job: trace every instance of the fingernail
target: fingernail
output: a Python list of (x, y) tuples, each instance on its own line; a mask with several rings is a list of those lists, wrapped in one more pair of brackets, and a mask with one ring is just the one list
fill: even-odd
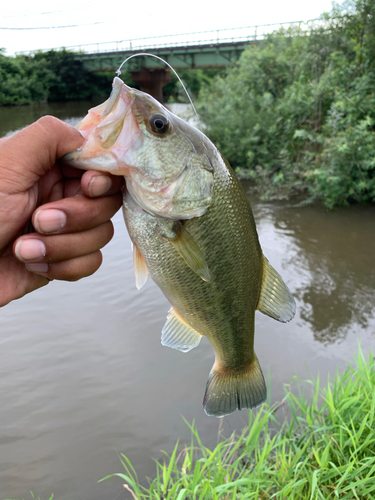
[(104, 175), (100, 175), (93, 178), (90, 183), (88, 188), (90, 196), (93, 197), (101, 196), (107, 193), (110, 189), (112, 185), (112, 181), (109, 176)]
[(18, 242), (15, 248), (15, 253), (18, 258), (23, 261), (31, 261), (38, 260), (44, 257), (46, 253), (46, 249), (44, 243), (37, 239), (25, 239), (27, 240), (22, 240)]
[(67, 219), (66, 214), (62, 211), (55, 209), (48, 209), (46, 210), (41, 210), (37, 212), (34, 218), (34, 226), (37, 231), (44, 234), (58, 233), (65, 227)]
[(30, 264), (25, 264), (26, 268), (31, 272), (38, 273), (47, 273), (49, 268), (48, 264), (46, 263), (28, 263)]

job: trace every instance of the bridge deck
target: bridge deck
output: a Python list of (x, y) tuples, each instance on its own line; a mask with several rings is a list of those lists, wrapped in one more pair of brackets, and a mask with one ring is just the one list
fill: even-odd
[[(176, 69), (195, 68), (214, 68), (234, 65), (247, 45), (263, 39), (270, 33), (283, 29), (286, 36), (301, 35), (307, 35), (313, 30), (324, 25), (324, 21), (320, 19), (316, 19), (306, 22), (302, 21), (241, 27), (171, 35), (164, 35), (152, 37), (68, 46), (63, 48), (76, 53), (76, 58), (82, 61), (89, 71), (112, 71), (117, 69), (125, 58), (136, 53), (150, 52), (164, 59)], [(162, 67), (162, 63), (153, 58), (145, 58), (130, 59), (126, 69), (131, 72), (139, 71), (141, 68), (154, 69)], [(23, 54), (31, 54), (38, 51), (23, 52)], [(45, 49), (45, 51), (54, 49)]]

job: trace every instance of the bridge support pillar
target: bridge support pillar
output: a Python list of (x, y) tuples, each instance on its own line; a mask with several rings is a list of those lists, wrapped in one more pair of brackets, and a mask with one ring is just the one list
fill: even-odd
[(139, 71), (131, 73), (132, 80), (141, 87), (141, 90), (149, 94), (162, 103), (164, 102), (163, 95), (163, 88), (171, 79), (171, 75), (169, 71), (165, 69), (148, 69), (144, 68)]

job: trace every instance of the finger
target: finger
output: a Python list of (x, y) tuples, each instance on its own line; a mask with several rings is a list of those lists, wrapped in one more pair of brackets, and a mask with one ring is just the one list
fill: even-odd
[(27, 271), (24, 264), (14, 258), (14, 257), (11, 251), (8, 255), (2, 255), (0, 259), (0, 274), (1, 278), (0, 297), (0, 307), (3, 307), (13, 300), (20, 298), (26, 294), (31, 292), (49, 283), (48, 278), (40, 275), (33, 274)]
[[(36, 183), (52, 166), (58, 158), (76, 149), (82, 144), (84, 140), (78, 130), (56, 118), (51, 116), (46, 116), (17, 133), (0, 144), (2, 164), (6, 170), (2, 180), (6, 179), (6, 172), (9, 172), (9, 180), (14, 191), (18, 190), (23, 191)], [(15, 178), (20, 180), (18, 186), (13, 183)]]
[[(61, 198), (65, 198), (72, 197), (74, 196), (83, 194), (82, 192), (81, 183), (80, 179), (68, 179), (70, 180), (66, 180), (64, 184), (63, 195)], [(50, 200), (53, 201), (55, 200)]]
[(55, 163), (47, 174), (41, 177), (38, 183), (38, 198), (36, 206), (42, 205), (50, 202), (59, 200), (63, 198), (64, 190), (64, 180), (60, 170)]
[[(98, 270), (102, 262), (102, 255), (100, 251), (98, 251), (91, 254), (68, 260), (63, 262), (46, 264), (34, 263), (26, 264), (26, 268), (32, 273), (41, 277), (47, 278), (49, 280), (58, 279), (56, 280), (72, 281), (76, 281), (80, 279), (91, 275)], [(47, 265), (47, 269), (43, 266)]]
[(121, 190), (124, 183), (124, 178), (121, 176), (114, 176), (112, 175), (94, 171), (86, 171), (82, 177), (81, 182), (82, 190), (85, 195), (92, 198), (105, 195), (113, 194)]
[(113, 195), (95, 199), (90, 199), (83, 195), (79, 195), (59, 200), (39, 207), (34, 213), (32, 219), (34, 228), (41, 234), (73, 233), (80, 232), (93, 228), (109, 220), (118, 210), (122, 204), (122, 199), (121, 192)]
[[(105, 195), (108, 196), (120, 191), (124, 183), (124, 180), (122, 176), (113, 176), (109, 174), (103, 174), (98, 172), (90, 171), (85, 172), (81, 171), (76, 172), (80, 172), (80, 176), (74, 175), (73, 171), (71, 177), (66, 179), (64, 185), (63, 194), (56, 198), (56, 200), (61, 198), (74, 196), (79, 193), (83, 193), (89, 198), (101, 197)], [(71, 167), (72, 171), (77, 169)], [(63, 176), (67, 177), (65, 171)], [(50, 201), (55, 201), (51, 199)]]
[(36, 262), (45, 265), (39, 268), (47, 271), (49, 263), (65, 261), (87, 255), (95, 252), (102, 248), (112, 239), (114, 231), (111, 221), (105, 223), (88, 231), (79, 233), (55, 235), (43, 237), (35, 233), (19, 237), (14, 245), (14, 254), (23, 263)]
[(69, 165), (60, 164), (58, 160), (57, 164), (60, 170), (65, 178), (77, 179), (81, 178), (85, 171), (84, 170), (80, 170), (74, 167), (69, 166)]

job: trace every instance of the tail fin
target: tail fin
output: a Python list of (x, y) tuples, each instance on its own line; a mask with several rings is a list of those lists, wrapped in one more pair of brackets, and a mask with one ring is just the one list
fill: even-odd
[(221, 366), (219, 371), (215, 363), (209, 375), (203, 402), (204, 409), (207, 415), (212, 416), (222, 417), (238, 410), (254, 408), (265, 402), (267, 395), (267, 391), (265, 381), (257, 358), (254, 353), (254, 357), (251, 365), (242, 372), (233, 373), (233, 369), (226, 372)]

